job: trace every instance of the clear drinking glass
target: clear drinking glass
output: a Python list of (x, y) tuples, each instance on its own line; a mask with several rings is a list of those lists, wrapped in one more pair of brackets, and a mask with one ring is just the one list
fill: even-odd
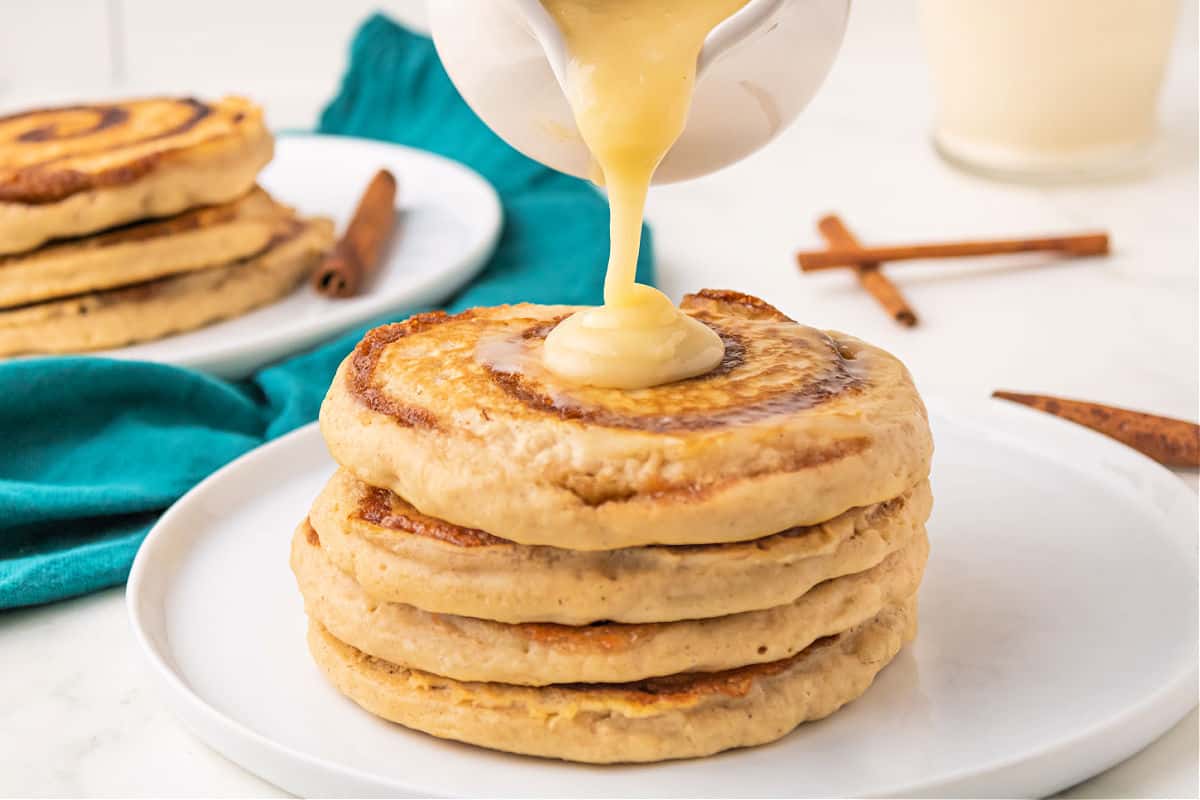
[(1157, 103), (1178, 13), (1178, 0), (921, 0), (921, 23), (938, 106), (934, 143), (940, 153), (953, 164), (1000, 177), (1051, 180), (1087, 179), (1123, 172), (1144, 164), (1155, 134)]

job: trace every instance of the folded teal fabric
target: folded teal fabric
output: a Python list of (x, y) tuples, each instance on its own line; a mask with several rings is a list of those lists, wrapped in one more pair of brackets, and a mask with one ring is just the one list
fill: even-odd
[[(0, 609), (48, 602), (122, 583), (142, 538), (162, 511), (207, 474), (266, 441), (313, 420), (336, 366), (369, 325), (316, 349), (266, 368), (236, 385), (176, 367), (84, 357), (46, 358), (0, 363)], [(462, 101), (440, 65), (431, 42), (378, 15), (370, 18), (356, 34), (341, 91), (321, 115), (318, 131), (382, 139), (428, 150), (467, 164), (491, 182), (501, 197), (506, 220), (496, 252), (478, 278), (440, 306), (449, 310), (510, 302), (599, 303), (608, 242), (606, 201), (589, 184), (549, 170), (513, 150), (488, 129)], [(652, 282), (651, 247), (644, 230), (639, 279)], [(402, 309), (372, 324), (403, 318), (418, 309)]]

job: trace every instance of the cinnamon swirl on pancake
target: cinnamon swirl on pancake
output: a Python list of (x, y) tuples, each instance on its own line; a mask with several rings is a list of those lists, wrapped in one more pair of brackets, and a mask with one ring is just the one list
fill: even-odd
[(172, 215), (197, 206), (229, 202), (247, 192), (273, 153), (273, 139), (263, 122), (261, 109), (243, 98), (231, 97), (210, 104), (191, 98), (160, 98), (42, 109), (0, 117), (0, 255), (28, 251), (52, 239), (81, 235), (142, 219)]
[(365, 483), (394, 491), (424, 513), (526, 545), (545, 545), (580, 550), (608, 550), (650, 544), (691, 544), (742, 541), (828, 520), (850, 509), (891, 500), (927, 476), (932, 448), (924, 408), (905, 367), (890, 354), (844, 334), (816, 330), (795, 322), (761, 300), (732, 292), (707, 291), (685, 298), (680, 308), (717, 332), (726, 341), (725, 361), (714, 371), (692, 379), (640, 390), (601, 389), (564, 383), (543, 368), (540, 356), (546, 334), (573, 309), (526, 305), (474, 310), (454, 316), (427, 314), (371, 331), (339, 368), (321, 411), (321, 430), (335, 460)]

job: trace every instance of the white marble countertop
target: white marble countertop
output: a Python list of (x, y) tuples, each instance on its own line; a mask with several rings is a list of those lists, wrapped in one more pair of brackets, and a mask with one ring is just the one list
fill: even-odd
[[(649, 202), (662, 285), (673, 297), (702, 286), (735, 288), (769, 298), (790, 314), (820, 326), (847, 329), (896, 353), (908, 363), (925, 394), (978, 399), (997, 387), (1074, 396), (1195, 419), (1199, 401), (1200, 258), (1197, 247), (1197, 94), (1196, 3), (1188, 1), (1163, 101), (1161, 149), (1153, 172), (1138, 179), (1075, 187), (1036, 188), (987, 182), (955, 171), (938, 160), (927, 143), (931, 107), (911, 4), (858, 3), (843, 54), (812, 108), (779, 141), (736, 167), (698, 181), (657, 189)], [(121, 589), (50, 606), (0, 614), (0, 795), (269, 796), (280, 792), (218, 756), (181, 728), (151, 690), (126, 622)], [(920, 328), (896, 327), (844, 273), (800, 276), (790, 256), (797, 247), (820, 244), (812, 224), (827, 210), (837, 210), (864, 240), (882, 242), (1015, 235), (1102, 228), (1111, 231), (1116, 252), (1109, 258), (1048, 265), (1029, 257), (897, 268), (893, 274), (923, 318)], [(1197, 715), (1195, 709), (1170, 732), (1134, 758), (1064, 794), (1070, 797), (1197, 797)], [(331, 86), (272, 78), (229, 86), (256, 96), (280, 126), (309, 124)], [(74, 94), (137, 93), (164, 88), (158, 77), (106, 87), (0, 87), (0, 110)], [(194, 83), (168, 87), (212, 91), (213, 78), (196, 66)], [(1181, 472), (1181, 479), (1196, 485), (1196, 473)], [(411, 19), (411, 3), (394, 2)]]

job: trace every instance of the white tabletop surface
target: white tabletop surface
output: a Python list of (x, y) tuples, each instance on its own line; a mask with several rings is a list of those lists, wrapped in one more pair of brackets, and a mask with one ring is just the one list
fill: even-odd
[[(1135, 179), (1088, 186), (1037, 188), (992, 183), (957, 172), (939, 161), (927, 143), (932, 110), (911, 3), (858, 2), (843, 52), (825, 88), (797, 124), (766, 150), (715, 176), (655, 190), (649, 204), (662, 287), (675, 297), (700, 286), (736, 288), (770, 299), (788, 313), (815, 325), (844, 329), (892, 350), (910, 365), (923, 393), (973, 399), (1000, 388), (1074, 396), (1194, 419), (1198, 412), (1200, 347), (1197, 227), (1197, 66), (1195, 1), (1188, 0), (1163, 99), (1160, 152), (1153, 172)], [(126, 621), (120, 588), (49, 606), (0, 614), (0, 790), (1, 795), (266, 796), (280, 793), (217, 755), (177, 725), (150, 688)], [(1049, 265), (1030, 257), (941, 265), (905, 265), (891, 270), (923, 318), (919, 328), (903, 330), (887, 319), (844, 273), (799, 276), (790, 255), (798, 247), (819, 245), (813, 221), (835, 209), (864, 240), (881, 243), (1108, 229), (1116, 250), (1110, 258)], [(1195, 709), (1164, 737), (1130, 760), (1064, 794), (1069, 797), (1197, 797), (1197, 715)], [(0, 78), (0, 111), (75, 96), (93, 97), (161, 90), (221, 91), (213, 72), (198, 61), (188, 70), (176, 63), (131, 79), (129, 64), (146, 55), (133, 47), (114, 62), (111, 77), (46, 85)], [(223, 87), (255, 95), (280, 126), (310, 125), (334, 81), (284, 80), (280, 71)], [(298, 64), (337, 65), (342, 43), (322, 40), (326, 49), (292, 53)], [(245, 3), (213, 2), (209, 19), (185, 21), (195, 37)], [(164, 6), (134, 1), (126, 5), (126, 26)], [(396, 1), (391, 6), (409, 19), (420, 16), (411, 3)], [(347, 32), (353, 19), (337, 25), (304, 30)], [(1180, 476), (1195, 487), (1195, 471)]]

